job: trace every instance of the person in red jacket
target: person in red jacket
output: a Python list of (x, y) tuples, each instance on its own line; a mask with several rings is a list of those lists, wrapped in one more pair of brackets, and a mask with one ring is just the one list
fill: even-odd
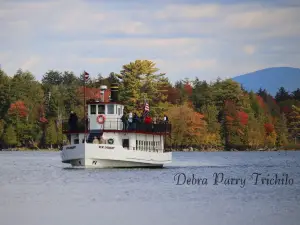
[(147, 116), (146, 116), (144, 121), (146, 125), (147, 124), (151, 124), (152, 122), (152, 121), (151, 117)]

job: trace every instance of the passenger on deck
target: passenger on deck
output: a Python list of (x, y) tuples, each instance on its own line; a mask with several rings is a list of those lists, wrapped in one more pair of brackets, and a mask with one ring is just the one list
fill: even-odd
[(142, 114), (139, 118), (140, 123), (144, 123), (144, 115)]
[(103, 136), (104, 135), (100, 136), (100, 144), (105, 144), (106, 141), (105, 140)]
[(86, 115), (85, 121), (86, 125), (85, 123), (86, 128), (86, 131), (90, 130), (89, 129), (89, 123), (88, 112)]
[(164, 122), (165, 124), (168, 123), (168, 119), (167, 115), (164, 115)]
[(146, 116), (144, 121), (146, 125), (147, 124), (151, 124), (152, 122), (152, 120), (150, 116)]
[(124, 111), (123, 117), (122, 115), (121, 120), (123, 124), (123, 130), (127, 130), (128, 128), (128, 120), (126, 115)]
[(153, 119), (153, 124), (157, 124), (157, 118), (155, 116)]
[(99, 144), (99, 141), (97, 137), (95, 135), (94, 137), (93, 144)]
[(133, 124), (132, 122), (133, 127), (132, 125), (133, 130), (136, 130), (137, 126), (137, 123), (139, 123), (139, 118), (137, 114), (138, 113), (134, 113), (133, 120)]
[(147, 115), (145, 118), (145, 121), (144, 119), (145, 124), (146, 132), (151, 132), (152, 130), (152, 118), (151, 117)]
[(72, 131), (76, 131), (77, 128), (77, 124), (78, 118), (76, 114), (77, 113), (75, 113), (72, 111), (71, 111), (68, 123), (69, 123), (69, 129)]
[(132, 112), (129, 113), (128, 121), (129, 127), (128, 125), (128, 130), (132, 130), (133, 116)]

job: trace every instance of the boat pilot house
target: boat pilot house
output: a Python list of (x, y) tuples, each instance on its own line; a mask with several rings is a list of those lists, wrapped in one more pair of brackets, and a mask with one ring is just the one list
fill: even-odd
[(118, 88), (117, 84), (112, 84), (110, 91), (110, 97), (105, 100), (104, 95), (109, 91), (106, 86), (100, 86), (100, 99), (91, 99), (86, 102), (86, 118), (79, 118), (74, 120), (70, 119), (67, 121), (63, 122), (63, 132), (68, 135), (70, 144), (89, 143), (94, 143), (108, 145), (121, 146), (125, 149), (147, 151), (163, 151), (164, 139), (165, 136), (170, 134), (171, 130), (171, 125), (166, 118), (160, 122), (154, 121), (148, 116), (149, 110), (149, 105), (145, 104), (144, 111), (139, 115), (128, 112), (126, 115), (124, 112), (124, 105), (118, 102)]

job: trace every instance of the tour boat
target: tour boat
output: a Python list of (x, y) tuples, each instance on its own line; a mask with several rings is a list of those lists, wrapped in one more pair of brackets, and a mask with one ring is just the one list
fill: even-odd
[[(62, 163), (66, 163), (76, 167), (93, 168), (121, 168), (144, 167), (156, 167), (161, 168), (166, 164), (172, 162), (172, 152), (168, 152), (164, 150), (164, 144), (166, 136), (170, 134), (171, 130), (171, 124), (167, 123), (152, 124), (145, 124), (143, 121), (139, 123), (135, 123), (133, 127), (125, 128), (121, 119), (123, 115), (124, 105), (118, 102), (118, 88), (115, 83), (111, 88), (109, 100), (105, 102), (104, 93), (108, 91), (106, 86), (101, 86), (99, 91), (103, 98), (87, 100), (85, 105), (87, 108), (87, 118), (77, 122), (76, 127), (70, 127), (68, 121), (63, 121), (62, 125), (64, 134), (68, 135), (69, 143), (61, 146), (61, 155)], [(94, 143), (94, 138), (100, 139), (102, 136), (102, 143)]]

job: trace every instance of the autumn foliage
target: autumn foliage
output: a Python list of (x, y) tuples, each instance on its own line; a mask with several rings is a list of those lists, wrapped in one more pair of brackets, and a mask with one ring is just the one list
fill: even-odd
[[(164, 73), (160, 73), (154, 62), (147, 60), (137, 60), (122, 66), (122, 71), (112, 72), (107, 78), (100, 76), (94, 79), (94, 75), (86, 81), (86, 87), (83, 87), (84, 75), (77, 76), (71, 72), (66, 71), (62, 72), (52, 70), (45, 73), (41, 82), (37, 81), (32, 74), (19, 70), (14, 76), (8, 76), (0, 68), (0, 147), (5, 146), (37, 146), (44, 147), (61, 144), (68, 138), (61, 133), (60, 119), (67, 122), (70, 111), (76, 111), (79, 121), (83, 121), (84, 109), (84, 94), (87, 100), (91, 99), (100, 100), (100, 83), (109, 87), (113, 81), (119, 84), (119, 101), (126, 106), (126, 110), (136, 112), (140, 115), (143, 111), (145, 99), (149, 104), (151, 117), (161, 119), (166, 114), (172, 127), (170, 136), (166, 134), (165, 147), (180, 150), (190, 147), (199, 150), (220, 150), (229, 149), (249, 150), (279, 147), (295, 142), (299, 143), (300, 111), (300, 88), (290, 93), (281, 88), (276, 95), (275, 99), (265, 90), (260, 89), (257, 93), (246, 91), (236, 82), (231, 79), (219, 80), (215, 82), (208, 83), (197, 78), (193, 81), (188, 79), (178, 81), (173, 84), (166, 78)], [(104, 101), (109, 102), (111, 94), (109, 88), (104, 95)], [(180, 77), (186, 77), (186, 73)]]
[(269, 123), (267, 123), (264, 125), (265, 129), (265, 130), (267, 134), (271, 134), (274, 130), (274, 125)]
[(247, 125), (248, 123), (248, 114), (242, 111), (239, 111), (238, 114), (239, 119), (241, 124), (243, 125)]
[(185, 143), (194, 144), (198, 143), (199, 141), (199, 137), (200, 137), (204, 134), (205, 121), (203, 120), (204, 116), (203, 114), (194, 111), (189, 105), (190, 104), (185, 103), (184, 105), (176, 106), (171, 107), (168, 111), (167, 114), (171, 123), (172, 123), (172, 134), (173, 144), (177, 145), (181, 145)]
[(187, 96), (191, 96), (193, 91), (193, 89), (191, 85), (187, 83), (184, 85), (184, 88), (185, 92), (189, 95)]
[(176, 104), (179, 99), (180, 99), (180, 95), (179, 90), (171, 86), (170, 86), (166, 88), (167, 100), (169, 102), (173, 104)]
[(265, 108), (265, 104), (263, 98), (261, 96), (257, 95), (256, 97), (261, 108), (264, 109)]
[(28, 114), (28, 110), (23, 101), (16, 101), (16, 102), (11, 104), (9, 109), (8, 111), (9, 115), (15, 115), (21, 117), (26, 117)]

